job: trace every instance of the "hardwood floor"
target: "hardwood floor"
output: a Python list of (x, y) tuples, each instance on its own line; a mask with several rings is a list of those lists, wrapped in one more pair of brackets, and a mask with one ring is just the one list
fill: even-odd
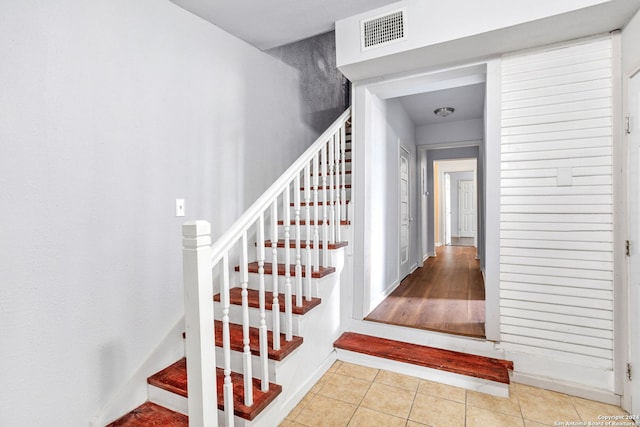
[(480, 270), (479, 261), (475, 259), (476, 248), (460, 246), (445, 246), (437, 248), (437, 257), (429, 258), (422, 268), (418, 269), (402, 281), (399, 287), (365, 318), (365, 320), (481, 338), (485, 338), (485, 296), (483, 279)]

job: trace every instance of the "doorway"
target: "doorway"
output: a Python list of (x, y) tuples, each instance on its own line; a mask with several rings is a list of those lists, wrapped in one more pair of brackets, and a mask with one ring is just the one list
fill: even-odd
[(472, 158), (468, 159), (444, 160), (435, 161), (434, 169), (434, 180), (435, 202), (433, 218), (436, 235), (436, 246), (458, 246), (477, 247), (478, 216), (477, 211), (477, 159)]

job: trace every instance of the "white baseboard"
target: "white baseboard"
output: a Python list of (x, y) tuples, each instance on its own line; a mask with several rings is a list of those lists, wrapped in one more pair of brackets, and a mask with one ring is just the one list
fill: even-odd
[(550, 390), (582, 398), (601, 402), (617, 406), (621, 405), (621, 396), (608, 391), (600, 390), (592, 388), (588, 388), (577, 384), (567, 383), (560, 381), (543, 378), (518, 372), (514, 372), (512, 376), (513, 383), (514, 382)]

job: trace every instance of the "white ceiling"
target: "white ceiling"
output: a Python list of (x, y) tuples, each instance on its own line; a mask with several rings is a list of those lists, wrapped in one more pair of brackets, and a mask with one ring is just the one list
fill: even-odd
[[(405, 96), (398, 98), (416, 126), (418, 126), (464, 120), (483, 118), (484, 114), (485, 94), (485, 83), (479, 83), (470, 85), (428, 92)], [(439, 117), (434, 114), (434, 110), (440, 107), (451, 107), (455, 108), (455, 112), (451, 115), (445, 118)]]
[(210, 0), (170, 0), (175, 4), (216, 25), (262, 50), (268, 49), (290, 43), (333, 30), (335, 21), (397, 2), (397, 0)]

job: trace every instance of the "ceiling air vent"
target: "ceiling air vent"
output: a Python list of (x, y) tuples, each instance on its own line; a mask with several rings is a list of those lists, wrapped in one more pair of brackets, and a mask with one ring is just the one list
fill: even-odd
[(371, 19), (361, 21), (362, 51), (378, 47), (402, 40), (406, 38), (405, 21), (405, 8), (391, 13)]

